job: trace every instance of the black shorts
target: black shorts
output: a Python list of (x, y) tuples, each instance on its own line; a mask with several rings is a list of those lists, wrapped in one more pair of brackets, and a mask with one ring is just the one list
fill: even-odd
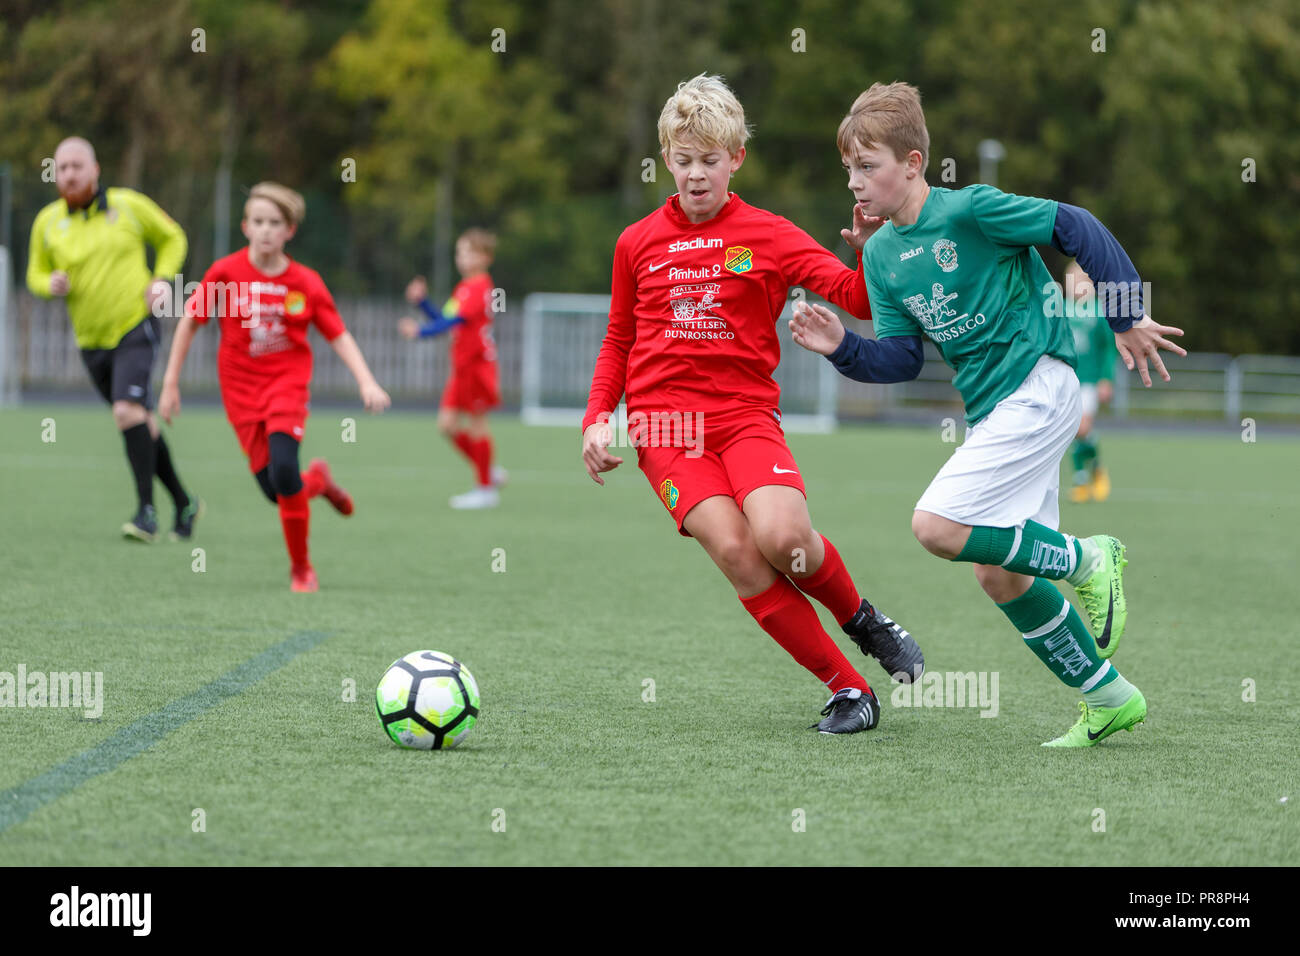
[(160, 345), (160, 324), (156, 317), (148, 316), (132, 329), (111, 349), (82, 349), (82, 357), (93, 384), (107, 402), (130, 401), (151, 410), (154, 406), (150, 382), (152, 368)]

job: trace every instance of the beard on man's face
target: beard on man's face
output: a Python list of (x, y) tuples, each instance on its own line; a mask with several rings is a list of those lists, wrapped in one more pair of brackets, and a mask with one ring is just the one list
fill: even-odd
[(95, 195), (95, 183), (91, 180), (83, 180), (75, 189), (62, 183), (57, 184), (60, 194), (65, 200), (70, 209), (78, 209), (87, 205)]

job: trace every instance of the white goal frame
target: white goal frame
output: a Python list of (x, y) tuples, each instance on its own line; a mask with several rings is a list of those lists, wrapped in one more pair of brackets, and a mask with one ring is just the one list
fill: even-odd
[[(580, 426), (586, 404), (566, 403), (548, 404), (544, 376), (548, 363), (556, 361), (546, 355), (548, 339), (547, 318), (561, 314), (583, 318), (590, 317), (591, 328), (588, 354), (573, 357), (583, 365), (587, 375), (580, 388), (584, 399), (598, 351), (607, 326), (610, 295), (553, 293), (531, 293), (524, 300), (521, 399), (521, 420), (528, 425)], [(775, 375), (780, 383), (796, 375), (803, 386), (802, 394), (794, 397), (795, 402), (809, 408), (803, 411), (788, 412), (786, 390), (782, 392), (782, 428), (789, 432), (830, 433), (835, 429), (838, 375), (828, 361), (793, 344), (788, 328), (791, 307), (788, 302), (778, 321), (778, 332), (782, 346), (782, 358)], [(573, 367), (566, 370), (570, 377), (569, 395), (574, 396)], [(620, 406), (618, 420), (625, 423), (627, 415)]]

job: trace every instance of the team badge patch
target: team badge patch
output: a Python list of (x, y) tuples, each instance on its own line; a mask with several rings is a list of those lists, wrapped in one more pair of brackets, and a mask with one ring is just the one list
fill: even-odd
[(297, 315), (302, 313), (305, 307), (305, 296), (303, 292), (295, 290), (287, 293), (284, 302), (286, 313), (290, 315)]
[(752, 251), (745, 247), (729, 247), (725, 252), (724, 265), (726, 269), (738, 274), (742, 274), (751, 270), (753, 266), (753, 258)]
[(659, 488), (659, 493), (666, 506), (670, 510), (674, 510), (679, 498), (679, 490), (676, 488), (671, 479), (665, 479), (661, 484)]
[(959, 266), (954, 242), (944, 238), (935, 242), (932, 247), (936, 262), (944, 272), (952, 272)]

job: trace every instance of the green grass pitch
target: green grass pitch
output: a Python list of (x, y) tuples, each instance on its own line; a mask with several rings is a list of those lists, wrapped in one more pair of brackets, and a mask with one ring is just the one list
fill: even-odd
[[(104, 408), (32, 404), (0, 413), (5, 546), (0, 556), (0, 671), (102, 671), (105, 709), (97, 721), (67, 708), (0, 709), (0, 864), (1286, 864), (1300, 851), (1297, 762), (1296, 546), (1300, 442), (1262, 430), (1253, 444), (1225, 436), (1100, 434), (1116, 488), (1109, 503), (1061, 506), (1065, 531), (1117, 533), (1129, 546), (1129, 629), (1114, 661), (1150, 701), (1148, 722), (1086, 751), (1052, 752), (1038, 746), (1074, 722), (1077, 696), (1052, 678), (978, 588), (969, 568), (927, 556), (909, 533), (911, 506), (951, 449), (934, 429), (844, 428), (834, 435), (790, 437), (807, 481), (814, 524), (837, 544), (862, 591), (919, 637), (931, 672), (997, 672), (998, 716), (984, 719), (978, 707), (896, 707), (881, 669), (842, 641), (883, 700), (878, 729), (839, 739), (811, 733), (825, 690), (756, 627), (697, 544), (678, 537), (630, 454), (599, 489), (582, 472), (577, 429), (527, 429), (508, 417), (493, 421), (500, 459), (513, 476), (497, 511), (451, 512), (446, 497), (469, 486), (469, 469), (435, 432), (432, 415), (318, 410), (309, 423), (303, 458), (325, 455), (358, 507), (346, 521), (315, 501), (311, 542), (321, 593), (291, 595), (277, 513), (258, 493), (219, 409), (189, 407), (169, 436), (182, 476), (209, 504), (193, 543), (144, 546), (117, 537), (133, 506), (121, 443)], [(404, 752), (385, 739), (374, 712), (374, 686), (393, 658), (424, 647), (453, 653), (470, 668), (482, 688), (483, 716), (464, 746), (449, 752)], [(356, 442), (343, 442), (342, 418), (356, 417)], [(170, 504), (159, 486), (160, 516), (170, 525)]]

